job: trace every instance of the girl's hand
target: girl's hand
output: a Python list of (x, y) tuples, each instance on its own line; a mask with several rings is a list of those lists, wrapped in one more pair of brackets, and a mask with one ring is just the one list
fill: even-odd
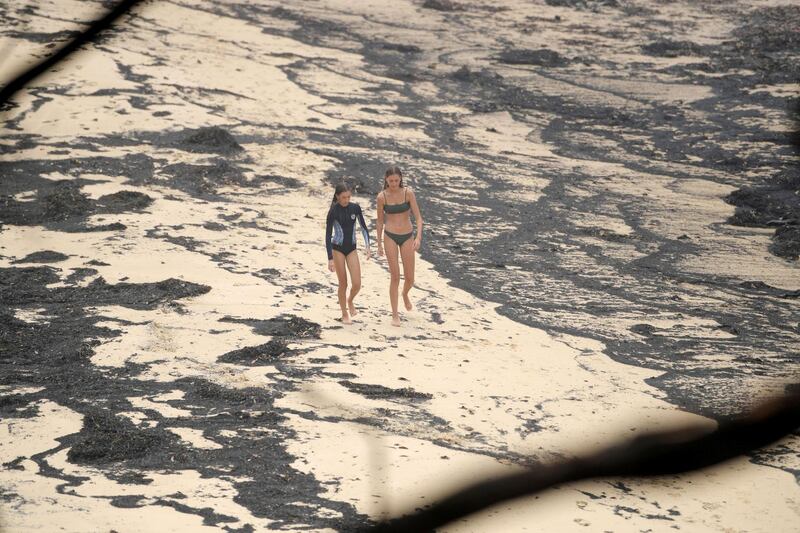
[(421, 245), (421, 240), (418, 236), (414, 241), (414, 251), (418, 251)]
[(366, 248), (365, 251), (365, 259), (368, 260), (370, 259), (371, 255), (371, 250), (368, 248)]
[(334, 262), (332, 259), (328, 261), (328, 268), (330, 272), (335, 272), (335, 269)]
[(378, 247), (378, 252), (377, 252), (379, 257), (383, 257), (384, 255), (384, 251), (383, 246), (379, 244)]

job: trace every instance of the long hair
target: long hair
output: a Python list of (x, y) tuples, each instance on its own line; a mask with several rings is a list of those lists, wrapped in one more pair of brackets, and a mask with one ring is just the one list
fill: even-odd
[(389, 176), (396, 175), (400, 177), (400, 181), (399, 185), (401, 189), (404, 187), (401, 169), (396, 165), (392, 165), (387, 168), (385, 172), (384, 181), (384, 189), (388, 189), (388, 184), (386, 180)]
[(336, 185), (331, 205), (331, 207), (338, 202), (338, 195), (344, 192), (348, 191), (352, 191), (349, 185), (342, 181)]

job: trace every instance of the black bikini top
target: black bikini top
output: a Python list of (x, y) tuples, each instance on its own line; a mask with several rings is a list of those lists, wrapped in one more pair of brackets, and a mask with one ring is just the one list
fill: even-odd
[[(404, 186), (404, 202), (397, 204), (389, 204), (385, 202), (383, 207), (384, 213), (394, 214), (401, 213), (410, 210), (410, 204), (406, 199), (406, 189)], [(384, 199), (386, 202), (385, 190), (384, 192)]]

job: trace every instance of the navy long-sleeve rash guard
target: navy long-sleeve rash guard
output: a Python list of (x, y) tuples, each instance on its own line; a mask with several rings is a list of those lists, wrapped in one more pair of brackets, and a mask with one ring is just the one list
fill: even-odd
[(366, 247), (369, 248), (370, 244), (369, 235), (362, 211), (358, 204), (351, 202), (346, 207), (342, 207), (339, 203), (334, 203), (328, 212), (326, 226), (325, 241), (328, 259), (332, 260), (334, 246), (346, 255), (356, 248), (355, 224), (357, 219), (361, 227), (361, 232)]

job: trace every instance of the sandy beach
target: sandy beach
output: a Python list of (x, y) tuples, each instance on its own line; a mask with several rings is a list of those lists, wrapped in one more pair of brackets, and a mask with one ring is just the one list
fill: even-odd
[[(798, 127), (787, 110), (798, 97), (798, 37), (785, 30), (800, 21), (800, 9), (787, 2), (630, 2), (607, 0), (366, 2), (222, 3), (187, 1), (144, 2), (98, 39), (20, 92), (3, 114), (0, 154), (0, 526), (1, 531), (354, 531), (426, 505), (464, 483), (561, 460), (681, 423), (715, 426), (766, 399), (798, 388), (800, 338), (797, 216), (800, 175), (790, 135)], [(670, 477), (597, 479), (565, 485), (451, 524), (442, 531), (793, 531), (800, 518), (800, 433), (774, 445), (710, 469)], [(327, 270), (323, 233), (335, 182), (347, 179), (374, 232), (376, 195), (388, 164), (399, 163), (418, 196), (427, 227), (416, 265), (415, 309), (390, 326), (386, 259), (361, 257), (363, 284), (354, 325), (337, 321), (336, 276)], [(0, 66), (2, 80), (41, 57), (105, 9), (101, 2), (56, 2), (4, 6), (0, 49), (14, 50)]]

